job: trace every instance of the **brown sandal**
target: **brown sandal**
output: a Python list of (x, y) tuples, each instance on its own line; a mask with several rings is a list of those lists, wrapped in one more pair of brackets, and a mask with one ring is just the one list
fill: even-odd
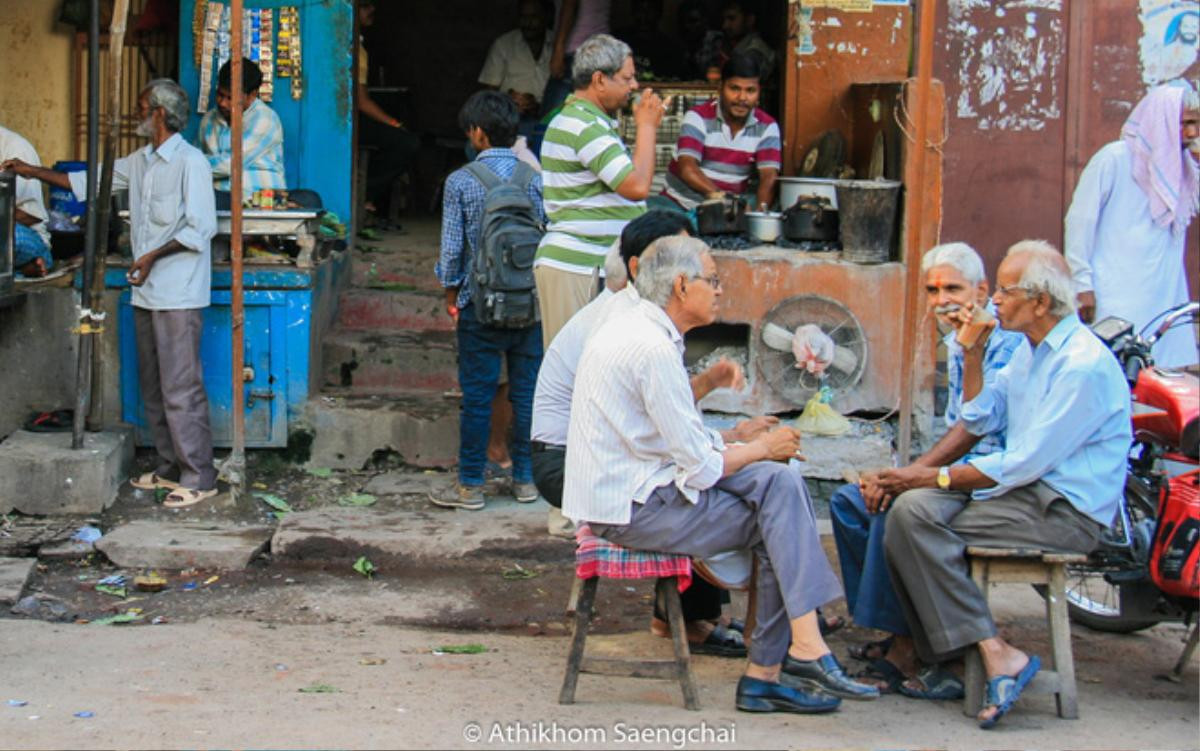
[(167, 508), (184, 508), (192, 506), (218, 495), (218, 489), (202, 490), (178, 487), (170, 493), (163, 502), (163, 506)]
[(138, 489), (151, 490), (162, 488), (173, 490), (180, 487), (179, 483), (160, 477), (154, 472), (147, 472), (130, 481), (131, 486)]

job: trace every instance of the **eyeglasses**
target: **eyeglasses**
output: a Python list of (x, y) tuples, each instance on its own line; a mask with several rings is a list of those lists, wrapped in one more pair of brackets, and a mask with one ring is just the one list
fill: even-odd
[(1018, 284), (1017, 285), (1003, 286), (997, 286), (995, 290), (995, 296), (1008, 297), (1018, 292), (1022, 292), (1027, 296), (1031, 295), (1031, 291), (1028, 289)]
[(716, 274), (708, 276), (697, 276), (692, 278), (706, 282), (712, 289), (716, 290), (721, 288), (721, 282), (720, 277)]

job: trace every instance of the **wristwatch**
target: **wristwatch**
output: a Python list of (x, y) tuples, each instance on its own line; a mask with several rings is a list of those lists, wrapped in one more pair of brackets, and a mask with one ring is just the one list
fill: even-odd
[(944, 490), (949, 490), (951, 487), (951, 480), (950, 471), (948, 466), (943, 466), (938, 469), (937, 478), (937, 488)]

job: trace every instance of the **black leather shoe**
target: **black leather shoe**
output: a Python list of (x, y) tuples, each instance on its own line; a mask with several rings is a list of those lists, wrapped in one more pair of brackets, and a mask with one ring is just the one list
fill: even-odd
[(781, 682), (786, 685), (805, 690), (821, 690), (843, 698), (855, 700), (876, 700), (880, 695), (878, 688), (857, 682), (849, 678), (832, 653), (828, 653), (815, 660), (796, 660), (789, 655), (784, 658), (782, 666)]
[(741, 711), (754, 712), (824, 713), (836, 710), (841, 705), (841, 698), (822, 692), (811, 692), (779, 684), (743, 676), (739, 681), (736, 694), (736, 708)]
[(746, 657), (747, 649), (742, 634), (718, 625), (709, 634), (703, 642), (689, 642), (689, 650), (691, 654), (738, 658)]

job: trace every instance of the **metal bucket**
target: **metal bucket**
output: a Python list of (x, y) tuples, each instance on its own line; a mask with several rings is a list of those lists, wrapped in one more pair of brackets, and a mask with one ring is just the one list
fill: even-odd
[(839, 180), (835, 183), (838, 199), (840, 232), (844, 259), (858, 263), (881, 263), (890, 261), (896, 227), (896, 219), (901, 182), (880, 179), (876, 180)]

